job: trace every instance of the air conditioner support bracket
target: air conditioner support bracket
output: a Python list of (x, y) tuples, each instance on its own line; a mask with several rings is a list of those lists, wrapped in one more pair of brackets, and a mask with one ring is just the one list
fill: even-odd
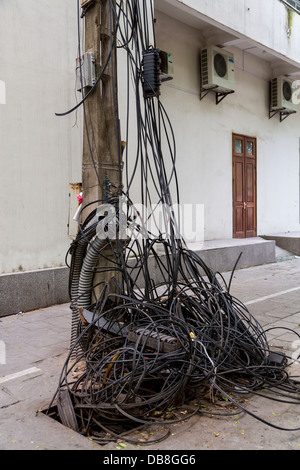
[(269, 119), (270, 119), (277, 114), (281, 115), (280, 116), (280, 122), (282, 122), (288, 117), (291, 115), (296, 113), (296, 111), (287, 111), (289, 112), (282, 110), (278, 110), (274, 111), (269, 111)]
[(234, 93), (234, 90), (226, 92), (220, 92), (216, 89), (217, 87), (213, 88), (211, 88), (207, 90), (200, 90), (200, 100), (202, 100), (206, 97), (208, 93), (212, 92), (215, 93), (216, 97), (216, 105), (217, 105), (228, 95)]
[(217, 105), (228, 95), (234, 93), (234, 91), (231, 91), (223, 93), (216, 92), (216, 105)]

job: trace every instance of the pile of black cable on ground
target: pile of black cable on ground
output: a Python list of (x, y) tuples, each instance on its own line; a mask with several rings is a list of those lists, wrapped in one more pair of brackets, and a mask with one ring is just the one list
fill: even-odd
[[(234, 414), (243, 411), (248, 412), (237, 398), (253, 392), (270, 398), (283, 399), (295, 404), (300, 402), (300, 384), (288, 376), (286, 357), (271, 352), (264, 330), (241, 302), (230, 295), (223, 279), (215, 275), (195, 253), (181, 247), (179, 251), (179, 276), (183, 281), (153, 284), (146, 297), (140, 298), (140, 292), (127, 296), (125, 292), (110, 295), (108, 285), (104, 284), (97, 301), (88, 308), (79, 307), (80, 320), (76, 339), (63, 369), (57, 396), (58, 412), (63, 423), (100, 443), (119, 438), (138, 443), (133, 436), (125, 434), (140, 425), (151, 425), (160, 426), (185, 420), (195, 414), (204, 412), (202, 406), (208, 398), (213, 403), (223, 398), (236, 406)], [(170, 418), (170, 408), (173, 412), (184, 409), (189, 410), (188, 414)], [(130, 275), (138, 267), (126, 268), (127, 281), (136, 279)], [(165, 241), (156, 241), (160, 245), (170, 254), (170, 245)], [(173, 275), (168, 264), (164, 267), (166, 276)], [(153, 245), (152, 256), (159, 258)], [(74, 350), (77, 350), (76, 360), (72, 359)], [(189, 406), (193, 401), (193, 409)]]
[[(65, 425), (101, 443), (121, 438), (136, 442), (128, 433), (138, 426), (162, 426), (185, 420), (199, 412), (204, 414), (203, 401), (209, 399), (212, 404), (222, 397), (236, 407), (234, 414), (242, 410), (252, 415), (237, 397), (251, 393), (294, 404), (300, 404), (300, 384), (287, 373), (288, 358), (270, 350), (266, 333), (244, 305), (230, 294), (230, 288), (220, 274), (214, 273), (198, 255), (188, 249), (180, 233), (180, 224), (173, 208), (180, 202), (176, 172), (176, 147), (173, 129), (159, 96), (158, 56), (155, 38), (153, 11), (147, 0), (128, 0), (117, 5), (111, 0), (111, 17), (115, 19), (118, 47), (125, 50), (128, 60), (128, 103), (135, 99), (137, 142), (129, 142), (129, 127), (134, 125), (132, 119), (127, 124), (124, 172), (123, 195), (124, 206), (118, 208), (118, 224), (125, 212), (127, 238), (118, 238), (124, 227), (117, 229), (115, 240), (98, 236), (99, 218), (95, 210), (80, 224), (78, 236), (70, 248), (70, 296), (73, 315), (71, 346), (69, 355), (62, 370), (57, 391), (50, 406), (57, 406), (58, 416)], [(153, 204), (162, 208), (164, 225), (155, 236), (149, 228), (149, 221), (155, 219)], [(101, 276), (109, 268), (101, 269), (110, 249), (111, 251), (113, 292)], [(150, 209), (146, 217), (136, 209), (131, 199), (131, 190), (136, 182), (140, 190), (139, 204)], [(104, 201), (118, 207), (119, 202), (113, 199)], [(171, 186), (176, 194), (176, 205), (171, 196)], [(88, 108), (88, 98), (79, 103)], [(183, 407), (187, 414), (175, 413)]]

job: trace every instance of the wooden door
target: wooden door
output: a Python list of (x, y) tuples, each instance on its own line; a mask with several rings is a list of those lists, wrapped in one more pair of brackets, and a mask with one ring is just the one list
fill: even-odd
[(256, 163), (257, 159), (256, 138), (233, 134), (233, 238), (244, 238), (255, 237), (257, 234), (257, 216), (256, 193)]

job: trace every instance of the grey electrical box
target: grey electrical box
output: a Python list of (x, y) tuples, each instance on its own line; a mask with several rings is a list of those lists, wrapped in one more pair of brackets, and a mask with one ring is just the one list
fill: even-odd
[(95, 58), (94, 54), (90, 52), (85, 52), (82, 56), (77, 58), (76, 61), (77, 91), (81, 92), (81, 91), (87, 87), (93, 87), (96, 82), (96, 77)]

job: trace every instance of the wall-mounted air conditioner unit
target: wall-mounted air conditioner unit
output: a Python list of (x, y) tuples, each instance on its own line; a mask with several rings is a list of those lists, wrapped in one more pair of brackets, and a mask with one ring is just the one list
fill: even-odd
[(201, 52), (201, 90), (213, 90), (220, 93), (227, 93), (235, 91), (235, 78), (234, 55), (216, 46), (211, 46), (204, 48)]
[(161, 71), (160, 76), (161, 82), (169, 81), (173, 79), (174, 77), (173, 56), (170, 52), (168, 52), (160, 50), (160, 58), (161, 62), (160, 67)]
[(295, 113), (297, 110), (297, 105), (293, 103), (293, 94), (295, 90), (294, 81), (284, 76), (279, 76), (272, 79), (271, 84), (271, 111), (281, 111), (287, 113)]

